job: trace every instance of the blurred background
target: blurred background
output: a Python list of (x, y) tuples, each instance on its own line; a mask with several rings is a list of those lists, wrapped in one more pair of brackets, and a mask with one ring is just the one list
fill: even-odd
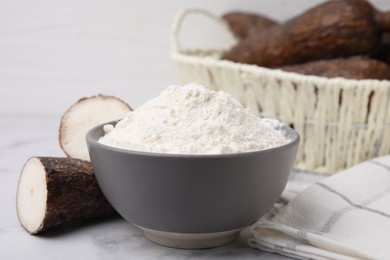
[[(169, 85), (180, 83), (176, 68), (170, 57), (170, 31), (175, 16), (180, 9), (187, 7), (201, 7), (219, 15), (225, 12), (235, 10), (258, 12), (280, 21), (285, 20), (323, 1), (317, 0), (275, 0), (271, 1), (261, 0), (220, 0), (216, 1), (198, 0), (146, 0), (140, 1), (110, 0), (76, 0), (60, 1), (38, 0), (34, 1), (20, 0), (7, 1), (0, 0), (0, 116), (32, 115), (37, 116), (59, 116), (71, 105), (82, 97), (99, 94), (112, 95), (119, 97), (135, 108), (147, 100), (156, 96)], [(199, 21), (183, 28), (187, 44), (210, 38), (218, 38), (218, 33), (214, 32)], [(369, 1), (380, 10), (390, 10), (390, 0), (374, 0)]]

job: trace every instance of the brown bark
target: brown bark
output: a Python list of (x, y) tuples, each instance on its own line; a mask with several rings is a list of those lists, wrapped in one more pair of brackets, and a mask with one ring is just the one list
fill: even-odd
[(242, 39), (254, 34), (260, 33), (269, 28), (273, 26), (278, 24), (277, 22), (263, 15), (259, 14), (243, 12), (230, 12), (223, 15), (223, 19), (228, 23), (229, 27), (236, 36)]
[(378, 12), (377, 15), (376, 20), (377, 20), (381, 30), (384, 32), (390, 32), (390, 11), (386, 11), (388, 12)]
[(309, 62), (301, 64), (280, 67), (281, 70), (307, 75), (313, 75), (330, 78), (339, 77), (350, 79), (355, 79), (359, 80), (363, 79), (367, 79), (390, 80), (390, 66), (384, 63), (377, 60), (372, 59), (365, 57), (359, 57), (353, 57), (341, 59), (336, 59), (316, 61)]
[(384, 62), (388, 64), (390, 64), (390, 33), (384, 33), (382, 36), (381, 43), (370, 53), (370, 57)]

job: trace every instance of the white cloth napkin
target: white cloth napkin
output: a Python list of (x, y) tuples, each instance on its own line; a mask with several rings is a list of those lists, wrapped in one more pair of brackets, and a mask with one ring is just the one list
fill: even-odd
[(262, 218), (251, 227), (250, 231), (252, 236), (248, 241), (250, 246), (300, 259), (390, 259), (390, 156), (384, 156), (367, 161), (311, 185), (301, 192), (286, 190), (280, 201)]

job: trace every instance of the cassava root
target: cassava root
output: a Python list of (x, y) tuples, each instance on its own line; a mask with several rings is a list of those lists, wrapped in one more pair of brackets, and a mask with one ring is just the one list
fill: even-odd
[(390, 80), (390, 66), (381, 61), (364, 57), (357, 56), (355, 57), (345, 58), (325, 60), (313, 61), (305, 63), (287, 66), (280, 67), (281, 70), (307, 75), (312, 75), (330, 78), (340, 77), (359, 80), (367, 79)]
[(17, 215), (22, 226), (31, 234), (35, 234), (56, 226), (71, 222), (116, 214), (115, 211), (106, 199), (97, 183), (91, 164), (87, 161), (71, 158), (43, 157), (31, 157), (25, 164), (21, 171), (17, 189), (16, 203), (17, 207)]
[(337, 1), (328, 1), (308, 10), (300, 15), (283, 23), (271, 27), (263, 32), (252, 35), (237, 43), (234, 47), (223, 54), (221, 58), (232, 61), (241, 63), (254, 64), (271, 68), (317, 60), (344, 57), (368, 53), (374, 49), (379, 43), (381, 39), (382, 33), (390, 31), (390, 12), (378, 12), (368, 1), (362, 0), (341, 0)]
[(243, 12), (229, 12), (221, 16), (227, 23), (231, 31), (238, 37), (242, 39), (254, 34), (262, 32), (266, 29), (278, 24), (279, 23), (263, 15), (259, 14)]
[(99, 95), (95, 96), (83, 98), (79, 100), (69, 108), (62, 116), (59, 131), (59, 140), (60, 146), (67, 156), (72, 158), (76, 158), (89, 161), (90, 160), (85, 137), (86, 133), (92, 128), (100, 124), (111, 121), (123, 118), (126, 114), (132, 110), (130, 106), (118, 98), (112, 96)]

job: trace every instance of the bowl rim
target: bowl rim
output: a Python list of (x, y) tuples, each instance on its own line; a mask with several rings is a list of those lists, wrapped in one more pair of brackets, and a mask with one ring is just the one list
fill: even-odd
[[(110, 124), (114, 126), (123, 119), (119, 119), (97, 125), (89, 130), (88, 131), (85, 137), (87, 144), (92, 144), (100, 148), (116, 152), (132, 155), (136, 155), (154, 157), (179, 158), (195, 159), (206, 158), (224, 158), (241, 157), (255, 155), (262, 153), (263, 154), (274, 152), (292, 147), (299, 144), (300, 140), (300, 135), (295, 130), (285, 124), (284, 123), (280, 129), (286, 130), (287, 134), (291, 136), (291, 141), (285, 144), (278, 146), (257, 151), (223, 154), (184, 154), (166, 153), (148, 152), (142, 151), (132, 150), (110, 146), (98, 142), (98, 139), (94, 138), (93, 135), (95, 132), (100, 130), (104, 132), (103, 129), (104, 125)], [(99, 138), (103, 136), (102, 134)]]

